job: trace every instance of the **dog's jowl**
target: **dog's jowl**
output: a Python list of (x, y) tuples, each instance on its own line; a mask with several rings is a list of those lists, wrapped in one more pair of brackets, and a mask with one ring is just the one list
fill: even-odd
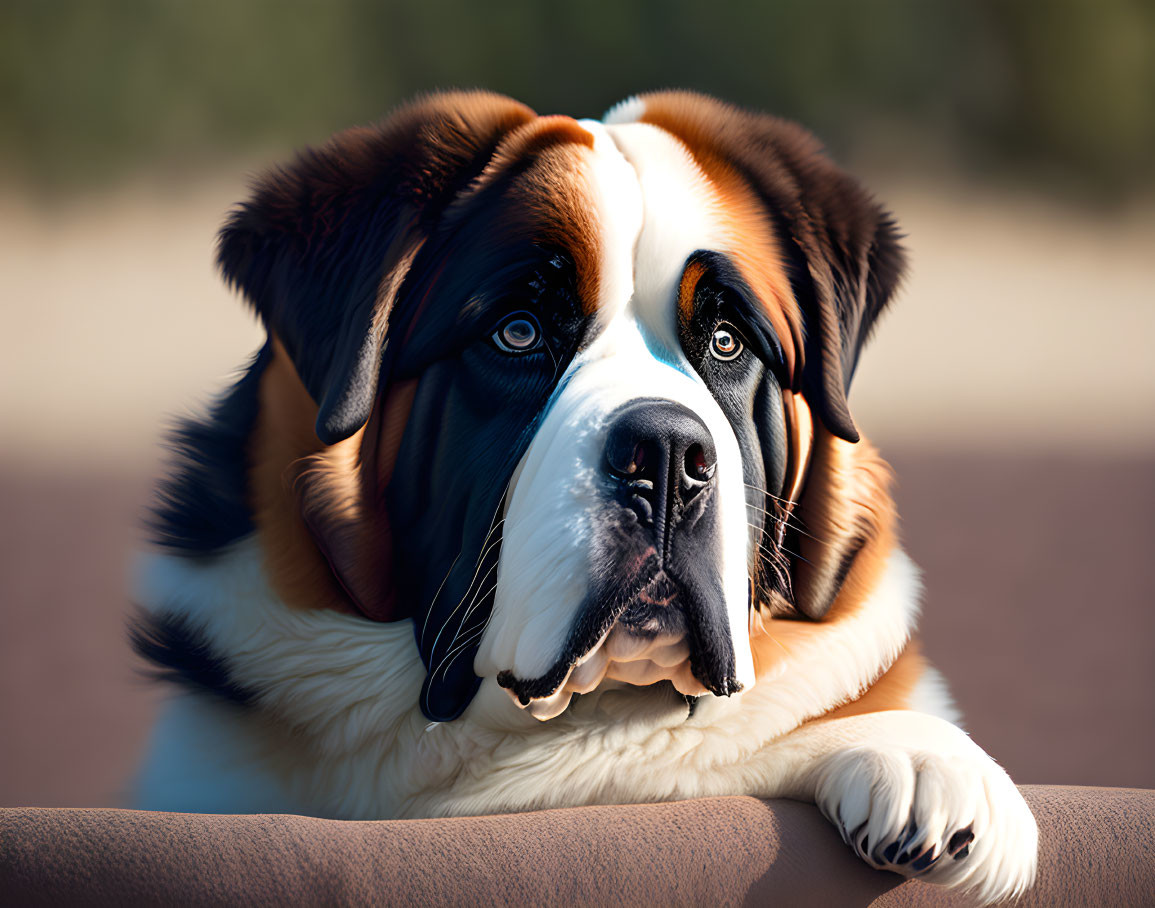
[(496, 94), (454, 93), (428, 96), (370, 128), (352, 129), (263, 176), (220, 233), (218, 263), (267, 328), (267, 343), (204, 420), (184, 425), (175, 442), (179, 459), (154, 508), (155, 548), (142, 573), (134, 644), (175, 687), (138, 783), (138, 806), (170, 810), (290, 812), (349, 818), (440, 816), (736, 793), (812, 800), (870, 865), (970, 889), (987, 901), (1021, 892), (1034, 878), (1037, 834), (1032, 815), (1004, 771), (958, 728), (948, 694), (916, 643), (919, 579), (897, 542), (887, 466), (853, 421), (847, 398), (859, 353), (898, 285), (905, 265), (895, 221), (798, 126), (695, 95), (665, 92), (627, 100), (598, 122), (543, 116)]

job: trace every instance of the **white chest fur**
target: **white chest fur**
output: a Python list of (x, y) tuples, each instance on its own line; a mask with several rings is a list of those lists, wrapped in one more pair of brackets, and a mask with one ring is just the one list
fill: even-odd
[(802, 723), (856, 694), (902, 649), (916, 617), (918, 585), (915, 567), (897, 550), (858, 620), (851, 618), (822, 637), (821, 647), (792, 646), (789, 659), (743, 694), (725, 700), (707, 695), (693, 710), (666, 688), (631, 688), (610, 684), (578, 699), (564, 715), (543, 724), (518, 710), (490, 677), (460, 720), (431, 726), (416, 706), (423, 673), (409, 621), (384, 625), (329, 611), (292, 611), (277, 600), (264, 580), (258, 546), (249, 538), (206, 563), (168, 555), (152, 556), (144, 565), (138, 599), (153, 610), (178, 612), (202, 629), (238, 684), (259, 693), (256, 704), (243, 708), (205, 694), (180, 694), (166, 706), (137, 788), (137, 807), (197, 811), (283, 811), (352, 818), (470, 814), (595, 803), (633, 802), (721, 794), (778, 794), (790, 784), (758, 755)]

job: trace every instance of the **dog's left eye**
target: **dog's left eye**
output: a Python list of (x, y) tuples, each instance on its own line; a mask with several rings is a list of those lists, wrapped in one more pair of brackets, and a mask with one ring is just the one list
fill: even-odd
[(743, 344), (733, 326), (723, 321), (715, 328), (710, 345), (710, 353), (716, 359), (722, 361), (730, 361), (736, 359), (741, 353), (743, 349)]
[(506, 353), (515, 354), (527, 353), (540, 346), (542, 333), (538, 321), (530, 312), (517, 312), (507, 317), (492, 335), (492, 340), (499, 349)]

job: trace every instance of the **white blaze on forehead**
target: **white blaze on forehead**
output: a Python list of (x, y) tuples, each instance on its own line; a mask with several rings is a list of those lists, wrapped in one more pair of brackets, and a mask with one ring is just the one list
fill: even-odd
[(677, 329), (677, 293), (687, 259), (698, 250), (725, 250), (730, 244), (716, 193), (684, 145), (667, 132), (648, 124), (631, 123), (607, 127), (622, 153), (635, 170), (644, 201), (645, 221), (637, 243), (634, 259), (634, 295), (631, 303), (639, 319), (655, 336), (655, 340), (684, 368), (691, 369), (681, 352)]
[(603, 122), (608, 125), (617, 125), (638, 122), (645, 113), (645, 103), (643, 99), (637, 96), (633, 96), (618, 103), (606, 113)]
[(729, 421), (683, 355), (678, 334), (677, 295), (688, 256), (699, 250), (725, 251), (731, 243), (718, 196), (685, 145), (665, 131), (645, 123), (620, 123), (626, 115), (640, 116), (645, 103), (634, 99), (612, 113), (611, 118), (620, 124), (607, 127), (621, 151), (637, 172), (645, 207), (645, 221), (636, 246), (634, 267), (635, 283), (631, 308), (673, 362), (693, 380), (698, 392), (686, 398), (664, 394), (687, 405), (705, 421), (714, 438), (718, 454), (717, 471), (721, 568), (738, 680), (747, 688), (755, 681), (748, 634), (748, 532), (741, 452)]
[(601, 473), (607, 416), (626, 402), (647, 397), (677, 401), (696, 413), (710, 429), (718, 452), (719, 564), (739, 682), (748, 687), (755, 680), (748, 636), (747, 536), (741, 452), (727, 418), (682, 353), (677, 332), (677, 291), (686, 259), (696, 250), (726, 248), (725, 235), (711, 188), (684, 147), (665, 132), (645, 124), (609, 126), (581, 121), (596, 139), (586, 172), (601, 248), (595, 338), (570, 364), (519, 467), (507, 510), (493, 613), (475, 661), (475, 672), (485, 678), (510, 669), (520, 679), (540, 678), (557, 663), (590, 588), (591, 516), (601, 502)]
[(622, 309), (633, 295), (634, 279), (633, 251), (643, 226), (644, 206), (640, 186), (634, 169), (618, 149), (606, 127), (595, 121), (583, 120), (578, 123), (594, 136), (594, 147), (588, 161), (588, 191), (600, 245), (597, 311), (599, 320), (608, 320)]

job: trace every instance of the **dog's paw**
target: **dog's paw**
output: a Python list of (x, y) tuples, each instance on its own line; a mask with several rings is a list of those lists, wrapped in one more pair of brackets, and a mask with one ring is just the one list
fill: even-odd
[(985, 904), (1018, 895), (1033, 883), (1037, 860), (1037, 826), (1028, 806), (1005, 772), (959, 731), (967, 746), (952, 746), (939, 750), (918, 750), (874, 744), (856, 746), (830, 756), (819, 772), (816, 799), (822, 813), (838, 827), (844, 840), (871, 866), (940, 884), (968, 889)]

